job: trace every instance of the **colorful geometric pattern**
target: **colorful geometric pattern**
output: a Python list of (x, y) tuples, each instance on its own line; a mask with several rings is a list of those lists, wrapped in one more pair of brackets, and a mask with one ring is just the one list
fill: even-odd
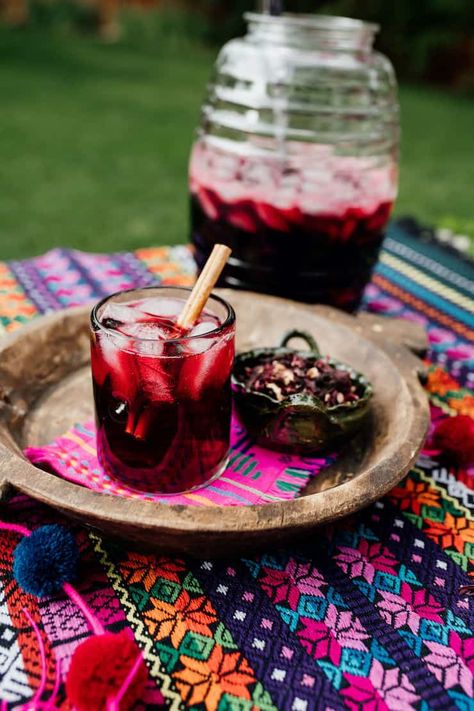
[[(459, 588), (472, 580), (474, 551), (474, 472), (449, 466), (427, 449), (408, 476), (381, 501), (336, 525), (320, 529), (298, 545), (242, 559), (226, 560), (198, 560), (144, 554), (73, 525), (83, 555), (80, 590), (108, 630), (118, 631), (129, 625), (148, 665), (150, 682), (140, 708), (206, 711), (365, 709), (421, 710), (474, 709), (474, 599), (459, 594)], [(391, 230), (372, 283), (366, 292), (365, 309), (420, 321), (427, 327), (431, 343), (428, 385), (434, 421), (460, 413), (474, 417), (473, 330), (474, 267), (394, 226)], [(0, 266), (0, 313), (3, 330), (11, 331), (41, 312), (97, 299), (107, 291), (153, 283), (190, 283), (193, 271), (188, 249), (180, 247), (114, 255), (88, 255), (59, 249), (35, 259)], [(63, 679), (74, 648), (90, 633), (77, 609), (60, 596), (38, 602), (19, 590), (11, 574), (11, 558), (16, 539), (12, 532), (0, 535), (0, 698), (13, 709), (32, 696), (40, 680), (40, 662), (36, 639), (22, 609), (26, 608), (39, 627), (48, 654), (46, 700), (54, 687), (54, 670), (58, 661)], [(58, 514), (20, 495), (3, 512), (3, 518), (32, 527), (61, 519)], [(67, 709), (62, 686), (57, 708)]]
[(37, 448), (31, 447), (25, 450), (26, 456), (35, 464), (68, 480), (99, 492), (148, 501), (155, 501), (168, 504), (205, 506), (214, 505), (224, 505), (229, 506), (262, 504), (296, 497), (308, 482), (334, 461), (336, 457), (300, 457), (274, 452), (256, 445), (251, 439), (235, 414), (232, 419), (231, 436), (231, 449), (226, 469), (217, 479), (188, 493), (164, 496), (156, 494), (147, 494), (126, 486), (107, 473), (99, 464), (96, 451), (96, 430), (93, 422), (76, 425), (49, 445)]

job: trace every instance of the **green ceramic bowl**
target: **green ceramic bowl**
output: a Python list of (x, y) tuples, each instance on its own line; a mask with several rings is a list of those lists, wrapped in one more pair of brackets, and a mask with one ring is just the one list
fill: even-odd
[[(362, 426), (367, 419), (373, 390), (369, 381), (362, 374), (345, 364), (327, 357), (327, 362), (337, 368), (348, 372), (359, 393), (359, 400), (328, 406), (317, 396), (305, 394), (292, 394), (279, 401), (266, 393), (258, 392), (249, 388), (245, 381), (245, 368), (272, 359), (276, 359), (288, 353), (296, 353), (305, 358), (322, 358), (318, 347), (312, 336), (306, 332), (293, 330), (284, 336), (279, 347), (257, 349), (245, 352), (236, 356), (232, 377), (232, 387), (235, 403), (240, 416), (250, 433), (257, 441), (265, 446), (283, 451), (306, 454), (328, 449), (341, 444), (352, 437)], [(287, 347), (292, 338), (300, 338), (308, 344), (309, 351), (297, 351)]]

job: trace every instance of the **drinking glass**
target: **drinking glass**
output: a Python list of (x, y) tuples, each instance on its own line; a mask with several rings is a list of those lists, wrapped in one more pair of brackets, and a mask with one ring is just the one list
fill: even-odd
[(95, 306), (91, 315), (91, 361), (97, 430), (97, 450), (100, 463), (107, 473), (139, 491), (172, 494), (193, 490), (218, 475), (225, 466), (229, 452), (231, 412), (230, 376), (234, 357), (235, 315), (231, 305), (217, 296), (211, 296), (199, 320), (191, 330), (183, 334), (175, 322), (189, 294), (189, 289), (173, 287), (152, 287), (113, 294)]

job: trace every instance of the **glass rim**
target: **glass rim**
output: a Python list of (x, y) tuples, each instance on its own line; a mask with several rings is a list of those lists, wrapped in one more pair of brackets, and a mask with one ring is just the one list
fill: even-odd
[[(126, 294), (131, 294), (140, 291), (157, 290), (161, 290), (170, 292), (175, 291), (184, 291), (191, 293), (192, 287), (183, 287), (172, 285), (150, 285), (145, 287), (136, 287), (112, 293), (104, 297), (92, 308), (90, 316), (90, 325), (94, 331), (99, 330), (113, 336), (127, 340), (137, 342), (160, 342), (161, 339), (151, 337), (147, 338), (128, 336), (103, 325), (99, 319), (98, 314), (99, 309), (107, 303), (112, 298)], [(187, 342), (197, 339), (215, 338), (234, 324), (236, 319), (235, 311), (230, 303), (218, 295), (211, 293), (207, 301), (216, 301), (226, 309), (227, 314), (225, 319), (222, 324), (211, 330), (201, 334), (195, 334), (167, 340), (168, 343), (176, 343)]]
[(312, 29), (333, 30), (360, 30), (365, 29), (377, 33), (380, 29), (380, 25), (376, 23), (368, 22), (358, 19), (334, 15), (327, 15), (312, 13), (283, 13), (279, 15), (275, 15), (253, 12), (247, 12), (243, 15), (245, 20), (265, 24), (285, 24), (303, 29), (308, 28)]

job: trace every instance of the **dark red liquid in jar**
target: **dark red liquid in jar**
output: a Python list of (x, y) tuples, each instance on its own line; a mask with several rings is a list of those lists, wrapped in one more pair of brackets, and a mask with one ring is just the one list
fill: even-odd
[(193, 331), (199, 336), (183, 339), (175, 321), (184, 302), (176, 299), (170, 310), (171, 300), (162, 300), (167, 315), (160, 316), (160, 302), (151, 298), (125, 303), (106, 305), (99, 320), (102, 326), (92, 330), (91, 357), (97, 428), (97, 444), (99, 460), (109, 474), (138, 490), (171, 494), (189, 490), (203, 484), (220, 471), (229, 450), (231, 407), (230, 376), (234, 354), (234, 326), (215, 332), (220, 325), (218, 317), (205, 312)]
[[(198, 146), (191, 163), (191, 236), (198, 268), (202, 268), (215, 243), (227, 244), (233, 252), (222, 278), (221, 285), (268, 293), (307, 302), (328, 303), (352, 312), (358, 307), (378, 256), (394, 197), (391, 176), (372, 175), (373, 183), (379, 179), (387, 183), (381, 189), (370, 192), (370, 180), (361, 188), (353, 175), (357, 166), (348, 166), (337, 176), (337, 189), (343, 193), (342, 200), (334, 200), (329, 186), (324, 187), (329, 197), (325, 204), (324, 195), (317, 205), (297, 191), (301, 176), (289, 174), (284, 180), (293, 185), (291, 198), (279, 200), (275, 186), (256, 183), (253, 190), (249, 178), (245, 186), (245, 162), (241, 158), (242, 171), (233, 178), (229, 172), (222, 179), (223, 171), (214, 171), (221, 158), (215, 153), (214, 163), (209, 171), (209, 152)], [(348, 185), (344, 191), (344, 179)]]

